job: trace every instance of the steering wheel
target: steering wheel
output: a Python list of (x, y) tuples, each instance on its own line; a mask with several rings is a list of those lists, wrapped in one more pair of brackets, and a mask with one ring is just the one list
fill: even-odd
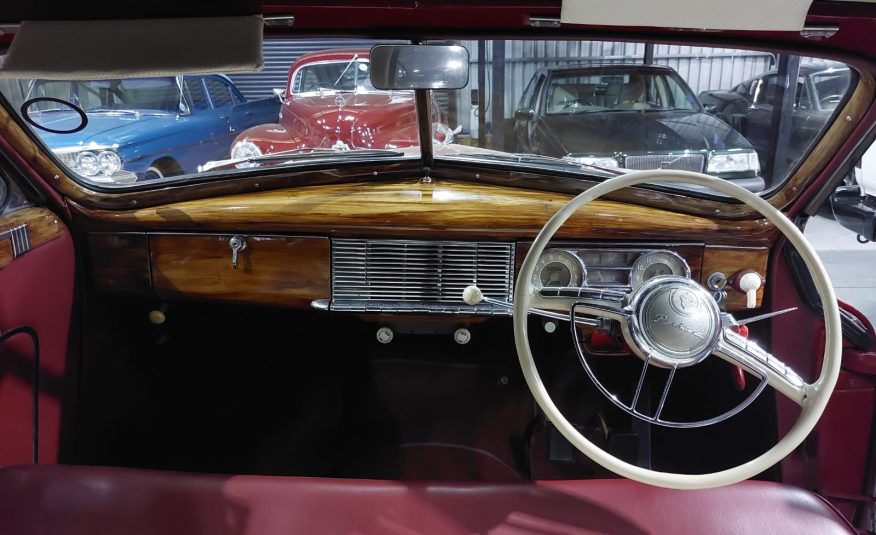
[[(755, 476), (781, 460), (798, 446), (812, 430), (824, 410), (839, 375), (841, 359), (841, 326), (836, 298), (822, 263), (799, 229), (782, 213), (760, 197), (730, 182), (698, 173), (682, 171), (654, 170), (631, 172), (605, 181), (575, 197), (555, 214), (542, 228), (525, 258), (518, 276), (513, 298), (513, 321), (515, 342), (521, 367), (529, 388), (545, 415), (576, 448), (603, 467), (619, 475), (655, 486), (683, 489), (702, 489), (727, 485)], [(531, 281), (538, 260), (553, 235), (570, 216), (593, 200), (620, 189), (654, 181), (692, 184), (709, 188), (737, 199), (756, 210), (777, 227), (797, 249), (812, 277), (823, 305), (826, 341), (820, 375), (814, 383), (807, 383), (780, 360), (736, 333), (732, 327), (735, 321), (731, 315), (720, 311), (710, 292), (689, 278), (669, 275), (656, 276), (629, 294), (591, 288), (534, 288)], [(712, 354), (761, 377), (762, 386), (740, 405), (717, 418), (694, 423), (698, 426), (711, 425), (738, 413), (768, 384), (801, 406), (800, 416), (788, 433), (771, 448), (754, 459), (723, 471), (704, 474), (683, 474), (655, 471), (628, 463), (601, 449), (580, 433), (560, 411), (552, 400), (539, 374), (531, 351), (527, 329), (529, 312), (535, 308), (566, 312), (570, 321), (578, 321), (580, 315), (619, 322), (626, 343), (644, 363), (632, 404), (624, 405), (605, 390), (582, 359), (585, 369), (603, 393), (634, 416), (653, 423), (668, 425), (672, 422), (660, 421), (660, 414), (676, 370), (698, 364)], [(652, 366), (669, 369), (669, 376), (655, 415), (648, 416), (636, 410), (636, 404), (647, 370)]]

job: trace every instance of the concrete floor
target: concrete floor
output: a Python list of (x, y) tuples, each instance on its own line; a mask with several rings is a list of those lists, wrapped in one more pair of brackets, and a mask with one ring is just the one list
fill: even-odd
[(824, 263), (835, 289), (838, 298), (860, 310), (872, 321), (876, 322), (876, 243), (861, 244), (857, 242), (855, 234), (845, 229), (831, 219), (818, 216), (811, 219), (805, 228), (805, 235), (813, 245)]

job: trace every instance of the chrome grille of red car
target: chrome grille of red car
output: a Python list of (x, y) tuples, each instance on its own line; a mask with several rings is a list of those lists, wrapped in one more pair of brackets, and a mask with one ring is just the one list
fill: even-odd
[(391, 311), (396, 312), (508, 314), (508, 310), (483, 303), (473, 306), (466, 305), (461, 298), (463, 290), (467, 285), (476, 284), (486, 296), (510, 302), (513, 289), (514, 263), (514, 244), (497, 242), (336, 239), (332, 241), (332, 298), (330, 306), (331, 310), (371, 312)]
[(661, 169), (684, 170), (684, 171), (703, 172), (705, 160), (703, 154), (651, 154), (647, 155), (632, 155), (626, 157), (623, 166), (628, 169), (640, 170)]

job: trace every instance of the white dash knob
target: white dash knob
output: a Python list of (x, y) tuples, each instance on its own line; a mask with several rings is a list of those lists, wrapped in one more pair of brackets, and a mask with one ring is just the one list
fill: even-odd
[(757, 290), (761, 287), (763, 280), (758, 273), (751, 271), (744, 274), (739, 280), (738, 285), (739, 289), (746, 294), (746, 307), (752, 309), (756, 307), (756, 302)]
[(484, 297), (482, 291), (475, 285), (471, 285), (466, 287), (463, 291), (462, 298), (465, 303), (469, 305), (476, 305), (482, 301)]

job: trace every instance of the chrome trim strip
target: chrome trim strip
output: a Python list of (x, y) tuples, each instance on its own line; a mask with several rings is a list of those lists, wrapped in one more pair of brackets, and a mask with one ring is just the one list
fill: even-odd
[(263, 17), (263, 22), (266, 27), (274, 28), (277, 27), (293, 27), (295, 23), (295, 16), (291, 15), (282, 15), (280, 16), (267, 16)]
[(0, 232), (0, 240), (6, 239), (10, 239), (11, 242), (13, 258), (16, 258), (31, 250), (31, 243), (30, 241), (26, 223), (22, 225)]
[[(430, 303), (381, 302), (377, 301), (370, 302), (355, 300), (332, 300), (328, 305), (328, 310), (335, 312), (347, 312), (385, 314), (385, 313), (432, 314), (472, 315), (511, 316), (511, 309), (486, 303), (480, 303), (476, 305), (458, 305)], [(321, 308), (323, 304), (320, 299), (310, 304), (316, 308)]]
[(833, 37), (839, 30), (839, 25), (807, 25), (800, 32), (801, 36), (807, 39), (818, 40)]
[(561, 21), (559, 17), (543, 16), (538, 16), (532, 15), (529, 19), (530, 26), (534, 28), (559, 28), (561, 25)]

